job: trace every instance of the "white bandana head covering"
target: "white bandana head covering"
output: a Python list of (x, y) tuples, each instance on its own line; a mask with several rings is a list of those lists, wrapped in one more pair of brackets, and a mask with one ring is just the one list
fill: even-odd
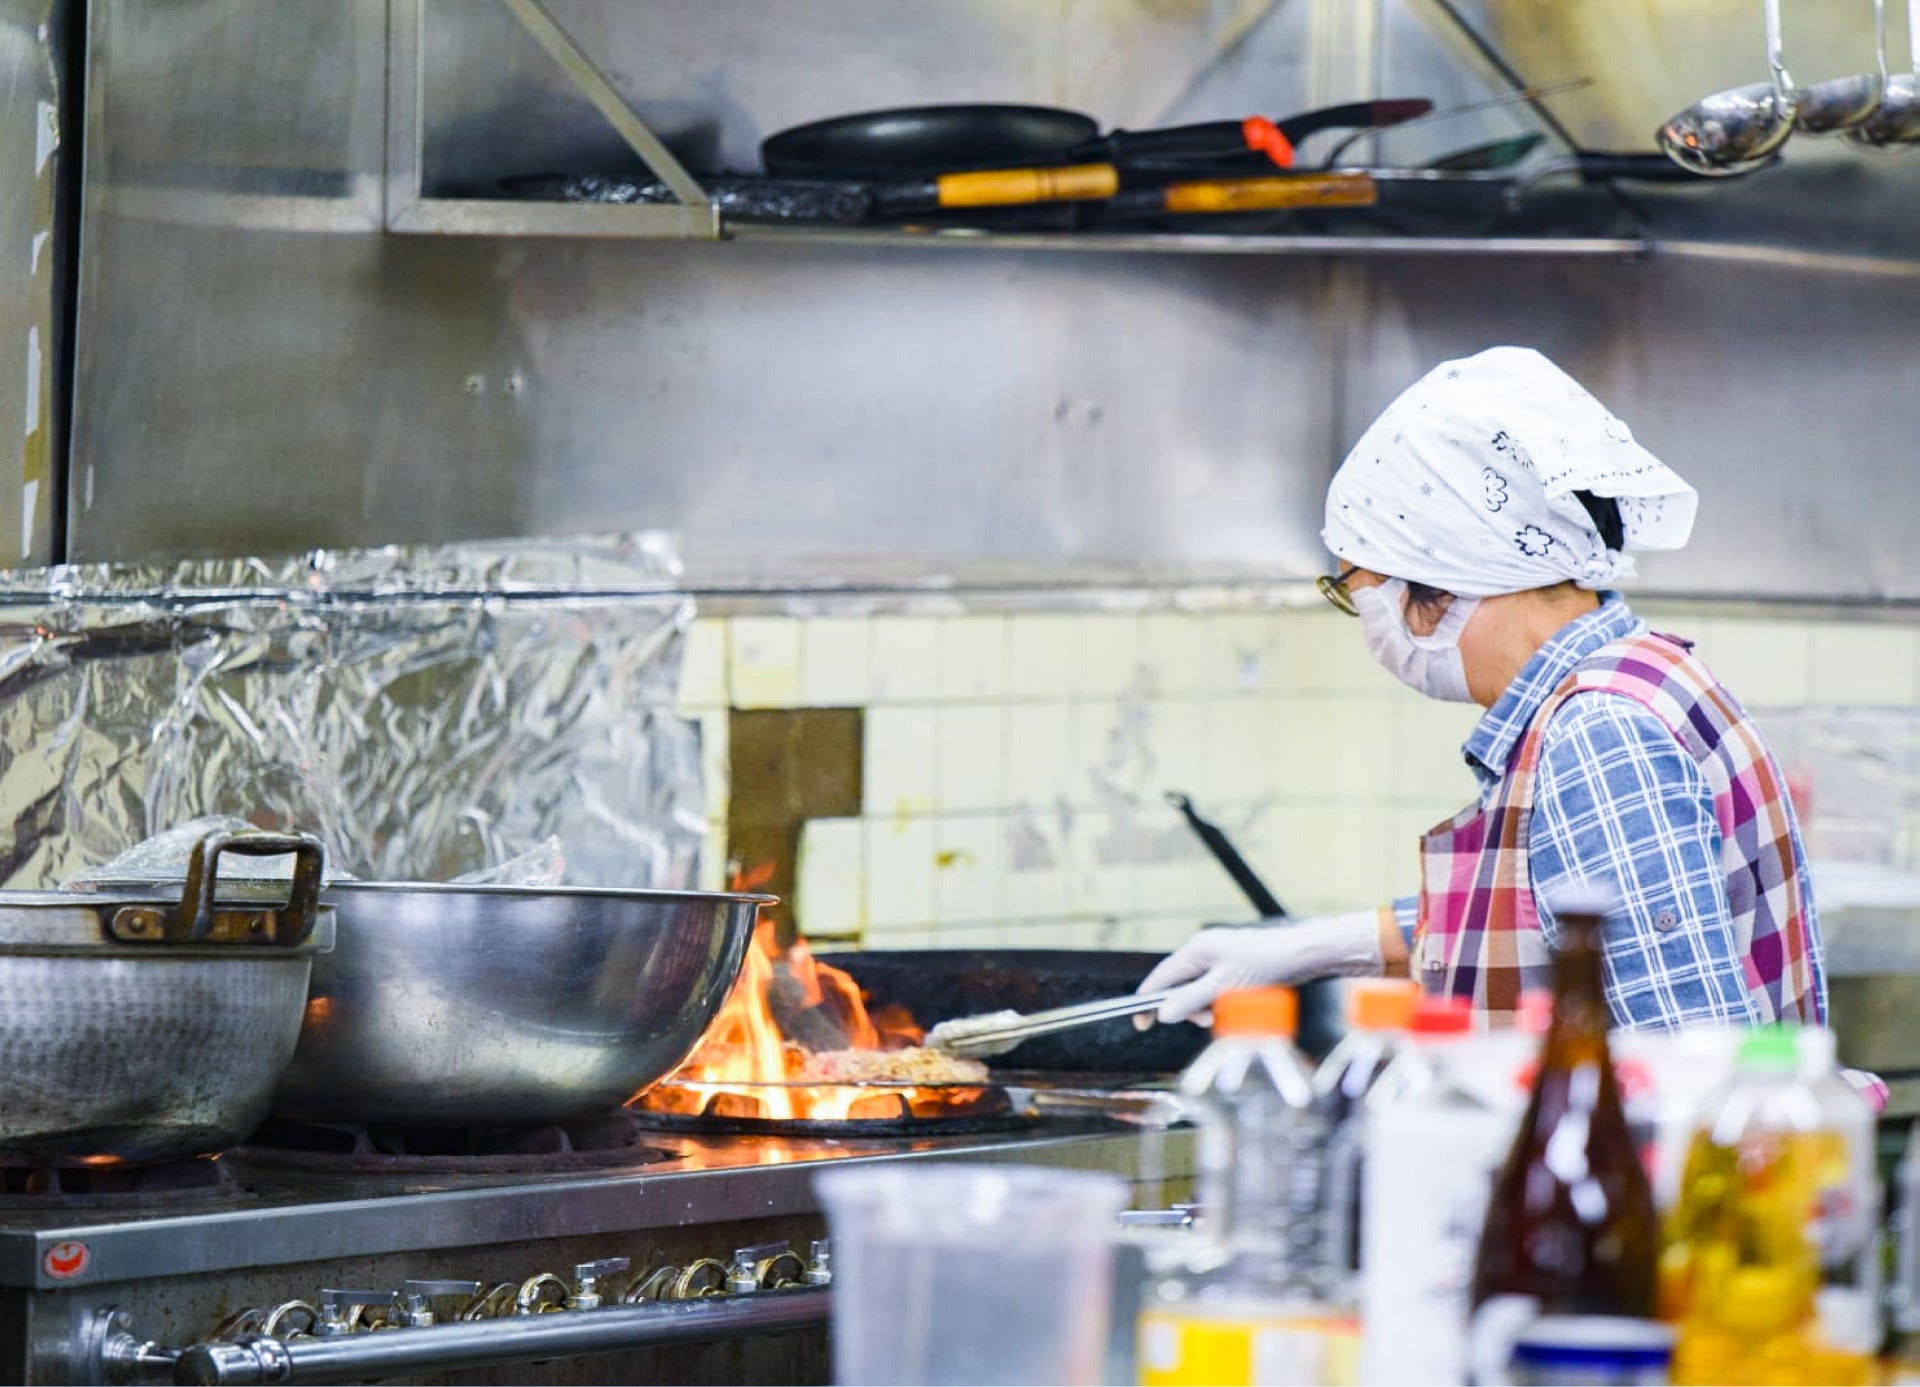
[(1584, 589), (1599, 590), (1635, 575), (1632, 557), (1609, 551), (1574, 491), (1619, 499), (1628, 550), (1678, 550), (1689, 538), (1699, 500), (1694, 489), (1635, 441), (1629, 428), (1548, 359), (1530, 348), (1496, 347), (1469, 358), (1443, 363), (1398, 397), (1365, 432), (1338, 470), (1328, 493), (1322, 538), (1329, 550), (1350, 564), (1468, 597), (1486, 597), (1572, 581)]

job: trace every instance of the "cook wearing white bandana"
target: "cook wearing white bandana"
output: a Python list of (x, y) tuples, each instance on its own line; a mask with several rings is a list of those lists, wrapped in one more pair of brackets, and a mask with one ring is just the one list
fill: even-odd
[(1537, 351), (1503, 346), (1437, 367), (1396, 399), (1356, 442), (1328, 489), (1323, 537), (1341, 570), (1319, 584), (1335, 607), (1361, 620), (1361, 639), (1390, 674), (1432, 698), (1479, 703), (1486, 711), (1462, 752), (1480, 787), (1476, 802), (1421, 840), (1422, 892), (1385, 908), (1268, 927), (1205, 929), (1156, 968), (1141, 990), (1171, 990), (1159, 1020), (1198, 1019), (1223, 990), (1330, 976), (1410, 971), (1430, 993), (1466, 997), (1497, 1022), (1515, 1014), (1520, 991), (1542, 985), (1558, 928), (1545, 901), (1567, 886), (1607, 886), (1620, 901), (1604, 932), (1608, 1002), (1619, 1024), (1663, 1028), (1689, 1021), (1819, 1020), (1826, 1009), (1820, 938), (1801, 840), (1784, 779), (1753, 722), (1684, 641), (1652, 634), (1611, 587), (1634, 576), (1633, 552), (1681, 548), (1694, 526), (1698, 495), (1590, 394)]

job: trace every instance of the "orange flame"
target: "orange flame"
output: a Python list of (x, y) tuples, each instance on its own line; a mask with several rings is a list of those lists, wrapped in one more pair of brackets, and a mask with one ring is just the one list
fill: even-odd
[[(772, 1120), (826, 1121), (869, 1118), (898, 1119), (945, 1103), (948, 1095), (910, 1087), (877, 1091), (848, 1084), (803, 1082), (809, 1049), (783, 1028), (782, 1017), (810, 1026), (810, 1038), (833, 1037), (832, 1049), (887, 1050), (918, 1044), (924, 1034), (904, 1007), (893, 1006), (872, 1010), (853, 976), (818, 961), (803, 941), (781, 950), (772, 920), (761, 920), (735, 988), (693, 1054), (674, 1073), (639, 1098), (638, 1106), (666, 1113)], [(750, 890), (758, 872), (735, 873), (736, 889)]]

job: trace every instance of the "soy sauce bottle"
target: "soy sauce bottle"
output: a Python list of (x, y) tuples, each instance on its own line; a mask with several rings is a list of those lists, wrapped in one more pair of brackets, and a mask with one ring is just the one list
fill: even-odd
[(1552, 964), (1553, 1007), (1520, 1131), (1495, 1185), (1477, 1254), (1471, 1289), (1470, 1365), (1477, 1381), (1504, 1381), (1514, 1340), (1529, 1324), (1546, 1317), (1583, 1340), (1634, 1339), (1657, 1312), (1659, 1235), (1653, 1195), (1626, 1117), (1607, 1042), (1610, 1016), (1603, 992), (1601, 938), (1608, 898), (1586, 892), (1562, 895), (1553, 905), (1562, 936)]

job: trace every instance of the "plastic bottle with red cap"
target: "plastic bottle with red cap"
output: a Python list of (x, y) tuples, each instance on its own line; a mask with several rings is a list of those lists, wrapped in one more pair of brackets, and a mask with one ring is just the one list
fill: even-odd
[(1527, 1096), (1519, 1077), (1538, 1047), (1538, 1039), (1516, 1028), (1494, 1033), (1480, 1031), (1471, 1004), (1458, 997), (1422, 997), (1411, 1016), (1401, 1052), (1376, 1082), (1364, 1106), (1360, 1302), (1362, 1320), (1359, 1380), (1368, 1383), (1457, 1383), (1467, 1380), (1466, 1294), (1492, 1179), (1513, 1141)]

